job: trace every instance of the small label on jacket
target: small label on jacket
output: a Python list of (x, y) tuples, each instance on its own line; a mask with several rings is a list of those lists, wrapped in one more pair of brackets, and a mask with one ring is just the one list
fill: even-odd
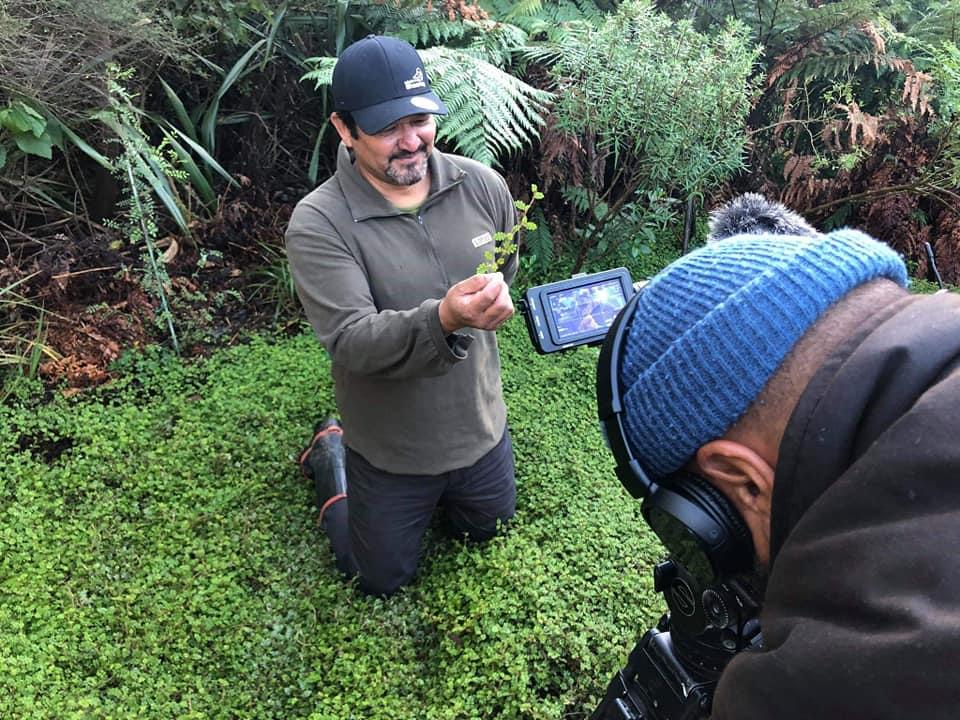
[(471, 242), (475, 248), (477, 248), (490, 242), (492, 242), (493, 238), (489, 232), (486, 232), (482, 234), (473, 238)]

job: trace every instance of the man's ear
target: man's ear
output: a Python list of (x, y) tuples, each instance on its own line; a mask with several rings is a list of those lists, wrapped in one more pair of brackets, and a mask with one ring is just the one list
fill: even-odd
[(352, 148), (353, 138), (348, 128), (342, 119), (335, 112), (330, 115), (330, 120), (339, 135), (342, 142), (348, 149)]
[(774, 477), (774, 468), (759, 454), (748, 446), (732, 440), (718, 439), (705, 444), (696, 452), (695, 463), (697, 471), (731, 501), (748, 526), (752, 534), (756, 553), (762, 564), (766, 565), (769, 557), (770, 516)]

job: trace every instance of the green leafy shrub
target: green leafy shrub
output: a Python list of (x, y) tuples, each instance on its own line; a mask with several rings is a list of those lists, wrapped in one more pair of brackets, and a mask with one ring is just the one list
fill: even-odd
[(751, 89), (749, 78), (758, 54), (741, 25), (729, 24), (712, 38), (696, 32), (687, 21), (674, 22), (642, 1), (624, 3), (598, 27), (585, 23), (572, 28), (556, 45), (551, 71), (558, 87), (553, 135), (545, 139), (541, 171), (546, 181), (560, 182), (576, 222), (575, 243), (580, 252), (575, 272), (601, 240), (630, 242), (633, 238), (604, 236), (606, 228), (634, 203), (644, 203), (649, 193), (682, 199), (711, 189), (742, 167)]

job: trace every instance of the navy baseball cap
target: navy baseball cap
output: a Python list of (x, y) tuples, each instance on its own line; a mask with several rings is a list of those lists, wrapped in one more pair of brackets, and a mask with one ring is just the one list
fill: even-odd
[(428, 78), (419, 55), (413, 46), (402, 40), (384, 36), (370, 35), (349, 46), (338, 59), (333, 70), (332, 85), (335, 111), (349, 111), (363, 132), (369, 135), (380, 131), (403, 117), (422, 113), (447, 114), (447, 109), (438, 96), (431, 91)]

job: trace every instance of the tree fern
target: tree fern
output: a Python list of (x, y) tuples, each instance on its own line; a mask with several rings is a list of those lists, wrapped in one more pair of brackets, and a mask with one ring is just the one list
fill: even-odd
[(530, 41), (527, 32), (516, 25), (489, 20), (474, 24), (478, 31), (472, 38), (469, 46), (464, 49), (475, 56), (501, 68), (507, 68), (516, 63), (517, 57), (522, 55), (523, 49), (527, 47)]
[(495, 5), (506, 6), (498, 8), (504, 15), (504, 19), (509, 22), (519, 19), (536, 16), (543, 10), (543, 4), (542, 0), (521, 0), (520, 2), (512, 3), (495, 3)]
[(676, 19), (690, 18), (701, 32), (717, 31), (727, 19), (734, 19), (748, 27), (754, 40), (764, 46), (769, 56), (781, 53), (796, 42), (805, 42), (833, 33), (855, 29), (859, 23), (879, 17), (878, 0), (842, 0), (814, 3), (802, 0), (685, 0), (678, 2), (671, 0), (659, 0), (658, 7)]
[(428, 9), (423, 2), (415, 5), (386, 2), (369, 5), (364, 9), (364, 15), (368, 23), (382, 33), (403, 39), (416, 46), (425, 46), (450, 43), (471, 34), (471, 28), (459, 18), (451, 19), (437, 9)]
[(439, 45), (464, 49), (477, 44), (484, 45), (492, 40), (494, 45), (518, 46), (526, 43), (527, 33), (522, 23), (514, 23), (514, 18), (529, 23), (540, 3), (502, 3), (503, 8), (495, 4), (489, 11), (477, 5), (454, 6), (455, 14), (443, 8), (445, 4), (438, 0), (437, 5), (380, 3), (364, 6), (363, 13), (367, 23), (379, 32), (404, 39), (417, 47), (427, 47)]
[(510, 153), (519, 151), (536, 140), (551, 94), (535, 88), (504, 72), (490, 63), (458, 50), (438, 47), (420, 51), (433, 87), (447, 105), (449, 113), (440, 123), (438, 136), (443, 139), (450, 141), (459, 152), (489, 164)]
[(766, 91), (757, 103), (753, 115), (759, 127), (754, 146), (767, 158), (777, 154), (770, 149), (779, 146), (785, 154), (818, 156), (823, 167), (830, 167), (830, 153), (848, 153), (856, 148), (821, 143), (818, 138), (835, 135), (837, 126), (851, 122), (846, 109), (852, 103), (873, 122), (881, 116), (894, 116), (893, 108), (921, 114), (930, 110), (927, 96), (918, 97), (917, 88), (924, 82), (904, 49), (916, 49), (919, 40), (894, 28), (927, 19), (925, 28), (948, 30), (960, 6), (960, 0), (944, 0), (929, 7), (916, 0), (891, 4), (876, 0), (842, 0), (813, 3), (808, 0), (695, 0), (683, 3), (661, 0), (661, 7), (673, 14), (691, 13), (697, 26), (710, 33), (715, 23), (733, 17), (749, 26), (751, 36), (764, 47)]
[(599, 26), (606, 14), (599, 4), (590, 0), (557, 0), (545, 3), (540, 0), (527, 0), (517, 3), (506, 2), (502, 0), (494, 0), (484, 4), (491, 9), (491, 16), (517, 26), (526, 32), (531, 39), (553, 43), (562, 39), (566, 33), (568, 23), (584, 22)]
[(940, 46), (944, 41), (960, 46), (960, 0), (941, 0), (937, 2), (924, 2), (904, 3), (901, 11), (891, 15), (890, 20), (904, 36), (905, 40), (932, 47)]

